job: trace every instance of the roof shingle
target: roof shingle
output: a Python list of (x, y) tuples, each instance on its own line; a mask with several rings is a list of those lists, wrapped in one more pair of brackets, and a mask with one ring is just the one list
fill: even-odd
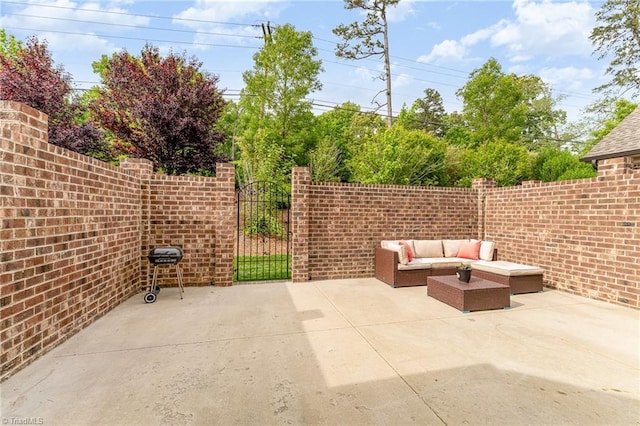
[(640, 155), (640, 105), (621, 122), (583, 157), (581, 161), (589, 162), (595, 160)]

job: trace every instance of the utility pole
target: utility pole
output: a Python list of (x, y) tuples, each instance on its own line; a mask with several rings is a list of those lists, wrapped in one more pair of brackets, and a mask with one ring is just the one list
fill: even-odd
[(272, 31), (271, 28), (269, 20), (266, 24), (261, 24), (263, 35), (265, 41), (265, 45), (271, 42)]
[[(272, 41), (272, 31), (269, 20), (266, 25), (263, 23), (261, 24), (263, 35), (265, 46), (269, 45)], [(261, 115), (261, 119), (265, 115), (266, 93), (267, 87), (266, 89), (266, 85), (267, 84), (263, 85), (265, 92), (262, 98)], [(265, 60), (264, 66), (264, 70), (265, 84), (268, 76), (268, 70), (267, 68), (268, 64)]]

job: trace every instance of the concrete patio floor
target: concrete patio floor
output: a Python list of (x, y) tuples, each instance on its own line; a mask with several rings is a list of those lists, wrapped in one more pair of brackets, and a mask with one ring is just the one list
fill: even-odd
[(163, 289), (154, 304), (145, 304), (140, 293), (1, 384), (2, 424), (117, 425), (186, 425), (190, 424), (253, 425), (286, 424), (398, 425), (519, 424), (631, 425), (640, 423), (640, 311), (553, 291), (511, 296), (511, 309), (464, 313), (426, 296), (426, 286), (394, 289), (374, 279), (346, 279), (302, 283), (271, 283), (226, 287), (187, 288), (182, 301), (176, 288)]

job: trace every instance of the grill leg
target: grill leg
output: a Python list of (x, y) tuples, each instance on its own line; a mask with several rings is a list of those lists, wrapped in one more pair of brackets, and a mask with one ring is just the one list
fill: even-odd
[(148, 291), (152, 293), (155, 289), (157, 278), (158, 270), (157, 266), (154, 265), (154, 269), (153, 274), (152, 281)]
[(179, 286), (180, 298), (183, 299), (184, 288), (183, 283), (183, 276), (182, 271), (180, 266), (176, 262), (175, 267), (176, 265), (176, 273), (178, 281)]
[(157, 273), (157, 269), (154, 264), (154, 269), (152, 281), (147, 292), (144, 296), (144, 301), (147, 303), (154, 303), (157, 297), (157, 293), (159, 292), (159, 288), (156, 287)]

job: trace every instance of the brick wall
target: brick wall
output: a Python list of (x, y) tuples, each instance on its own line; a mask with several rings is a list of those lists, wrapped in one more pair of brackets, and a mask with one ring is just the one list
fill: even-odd
[[(144, 192), (147, 201), (141, 205), (147, 210), (142, 216), (149, 218), (148, 227), (142, 238), (143, 264), (143, 285), (147, 286), (151, 278), (152, 268), (146, 260), (146, 256), (152, 248), (160, 246), (180, 246), (185, 254), (180, 264), (185, 284), (198, 286), (213, 284), (223, 286), (232, 285), (233, 256), (235, 224), (235, 206), (234, 167), (228, 164), (217, 164), (216, 178), (192, 176), (171, 176), (147, 173), (142, 175)], [(162, 267), (158, 276), (164, 285), (177, 285), (174, 267)]]
[[(440, 188), (334, 183), (309, 183), (307, 169), (295, 169), (294, 174), (294, 186), (292, 199), (293, 209), (292, 217), (294, 233), (293, 248), (293, 281), (302, 281), (309, 279), (327, 279), (351, 277), (370, 277), (374, 275), (374, 248), (384, 239), (428, 239), (451, 238), (476, 238), (478, 224), (477, 191), (472, 189), (454, 188)], [(307, 189), (306, 197), (298, 187), (295, 183), (303, 183)], [(298, 269), (306, 263), (307, 271), (303, 273)], [(306, 230), (307, 234), (302, 236), (298, 235), (301, 229)], [(297, 258), (302, 253), (302, 259)]]
[[(186, 251), (182, 265), (186, 285), (232, 285), (236, 211), (233, 165), (219, 164), (216, 178), (155, 175), (147, 160), (129, 159), (117, 168), (47, 143), (47, 115), (17, 103), (0, 101), (0, 274), (1, 374), (4, 379), (148, 285), (151, 271), (145, 255), (156, 245), (179, 245)], [(640, 172), (625, 159), (604, 161), (597, 178), (553, 183), (529, 182), (520, 187), (496, 188), (492, 181), (476, 180), (472, 189), (438, 188), (310, 182), (307, 168), (294, 168), (292, 187), (292, 280), (298, 282), (317, 279), (373, 276), (374, 247), (383, 239), (483, 238), (496, 241), (501, 259), (544, 266), (547, 286), (636, 308), (640, 307), (640, 282), (636, 270), (640, 257)], [(170, 270), (162, 278), (163, 285), (176, 283)]]
[(549, 183), (526, 182), (521, 186), (497, 189), (493, 180), (475, 179), (472, 189), (434, 188), (309, 182), (308, 169), (294, 168), (292, 201), (293, 241), (293, 281), (373, 276), (373, 249), (382, 239), (419, 238), (478, 238), (496, 241), (500, 259), (542, 266), (545, 270), (545, 284), (556, 289), (636, 308), (640, 307), (640, 276), (636, 269), (640, 263), (640, 171), (627, 159), (614, 159), (601, 162), (598, 178)]
[[(232, 165), (218, 164), (216, 178), (154, 175), (148, 160), (130, 159), (115, 167), (47, 143), (47, 116), (20, 103), (0, 101), (0, 307), (1, 381), (86, 326), (123, 301), (145, 289), (150, 280), (151, 268), (146, 257), (150, 248), (160, 245), (180, 245), (186, 254), (181, 264), (186, 285), (232, 285), (235, 217), (234, 169)], [(163, 285), (176, 285), (174, 268), (163, 267), (159, 277)]]
[(605, 160), (599, 167), (598, 178), (549, 183), (527, 182), (517, 187), (487, 189), (486, 197), (485, 239), (496, 241), (501, 259), (545, 267), (545, 284), (564, 291), (633, 307), (640, 307), (640, 218), (640, 170), (632, 170), (628, 159)]
[(0, 106), (0, 177), (1, 211), (0, 247), (1, 265), (0, 274), (1, 374), (4, 378), (58, 344), (138, 291), (140, 280), (140, 186), (135, 178), (122, 170), (47, 143), (47, 116), (24, 105), (1, 101)]
[[(191, 176), (176, 176), (154, 175), (147, 181), (149, 202), (149, 231), (143, 238), (142, 250), (145, 255), (153, 248), (160, 246), (180, 246), (184, 253), (184, 260), (180, 263), (184, 276), (184, 282), (193, 285), (208, 285), (213, 279), (214, 271), (216, 207), (215, 198), (215, 181), (211, 179)], [(160, 267), (158, 278), (165, 285), (177, 285), (174, 267)], [(152, 269), (147, 262), (143, 264), (147, 273), (142, 275), (150, 279)]]

